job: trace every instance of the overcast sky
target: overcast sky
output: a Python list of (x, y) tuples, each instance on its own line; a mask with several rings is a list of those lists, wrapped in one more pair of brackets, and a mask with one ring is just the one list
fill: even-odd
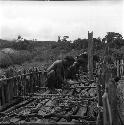
[(16, 38), (19, 34), (24, 38), (31, 39), (35, 38), (39, 40), (57, 40), (57, 36), (59, 35), (61, 36), (68, 35), (72, 41), (73, 40), (79, 38), (87, 38), (87, 34), (89, 30), (94, 32), (94, 37), (101, 37), (103, 38), (106, 34), (106, 32), (118, 32), (122, 34), (124, 37), (124, 3), (123, 1), (115, 2), (110, 1), (108, 2), (104, 1), (100, 2), (96, 1), (80, 1), (64, 2), (66, 1), (60, 2), (51, 2), (46, 1), (42, 2), (37, 1), (37, 2), (30, 1), (24, 2), (15, 1), (11, 2), (7, 1), (1, 1), (0, 4), (0, 38), (7, 39), (11, 39)]

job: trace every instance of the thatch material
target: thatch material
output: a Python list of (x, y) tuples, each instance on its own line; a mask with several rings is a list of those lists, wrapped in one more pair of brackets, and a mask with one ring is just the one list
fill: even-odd
[(30, 52), (29, 52), (25, 50), (17, 51), (11, 48), (4, 48), (6, 49), (2, 49), (1, 52), (3, 52), (3, 53), (8, 55), (11, 59), (14, 65), (15, 64), (20, 64), (26, 61), (31, 59), (31, 55)]
[(11, 48), (5, 48), (1, 50), (3, 52), (7, 54), (11, 54), (15, 53), (15, 50)]

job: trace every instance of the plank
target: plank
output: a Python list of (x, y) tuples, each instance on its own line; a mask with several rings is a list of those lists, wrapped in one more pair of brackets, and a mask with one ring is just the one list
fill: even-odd
[(1, 87), (2, 94), (1, 92), (2, 96), (2, 105), (5, 105), (5, 98), (4, 87), (4, 83)]
[(89, 80), (92, 80), (93, 78), (93, 32), (89, 33), (89, 30), (88, 32), (88, 68)]
[[(18, 123), (14, 123), (14, 125), (82, 125), (82, 123), (78, 122), (77, 123), (73, 122), (56, 122), (58, 123), (54, 122), (50, 122), (48, 123), (42, 122), (38, 123), (34, 122), (35, 123), (31, 122), (33, 123), (28, 122), (20, 123), (22, 122)], [(10, 123), (4, 123), (4, 125), (10, 125)]]

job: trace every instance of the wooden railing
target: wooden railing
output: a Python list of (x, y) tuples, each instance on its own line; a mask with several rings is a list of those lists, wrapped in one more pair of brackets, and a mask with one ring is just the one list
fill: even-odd
[[(121, 125), (121, 121), (122, 122), (119, 116), (118, 108), (117, 87), (118, 84), (116, 80), (115, 81), (115, 76), (111, 69), (107, 68), (106, 72), (104, 73), (104, 77), (105, 81), (104, 79), (103, 84), (105, 84), (105, 86), (104, 93), (102, 97), (103, 109), (103, 125)], [(123, 74), (119, 74), (120, 77)]]
[(122, 58), (121, 60), (117, 60), (116, 62), (117, 70), (117, 76), (123, 76), (124, 74), (124, 60)]
[[(0, 111), (1, 111), (6, 107), (15, 101), (19, 97), (23, 97), (29, 95), (38, 91), (38, 88), (44, 87), (46, 79), (44, 70), (43, 72), (37, 69), (36, 69), (29, 72), (22, 72), (24, 73), (13, 77), (7, 78), (0, 80)], [(112, 115), (112, 119), (113, 125), (116, 124), (114, 125), (118, 124), (117, 107), (117, 94), (116, 96), (117, 87), (116, 82), (112, 80), (111, 76), (112, 76), (110, 71), (108, 74), (105, 73), (107, 77), (107, 82), (103, 77), (103, 79), (102, 79), (102, 76), (99, 76), (98, 85), (97, 84), (98, 90), (98, 105), (99, 107), (103, 107), (103, 113), (102, 115), (102, 111), (99, 115), (99, 117), (97, 121), (98, 123), (96, 124), (103, 124), (105, 125), (104, 120), (105, 119), (104, 114), (106, 109), (104, 108), (108, 106), (106, 104), (105, 106), (102, 99), (103, 93), (102, 91), (106, 88), (100, 88), (102, 87), (100, 86), (105, 84), (105, 87), (107, 84), (107, 90), (106, 92), (108, 95), (107, 99), (108, 98), (111, 110), (110, 108), (110, 110)], [(103, 80), (104, 79), (106, 81), (103, 81)]]
[(37, 88), (43, 87), (45, 83), (45, 77), (44, 72), (40, 71), (37, 68), (36, 70), (26, 73), (26, 72), (23, 74), (8, 78), (7, 78), (0, 80), (0, 111), (9, 104), (13, 103), (14, 99), (19, 97), (21, 96), (25, 96), (35, 92), (39, 89)]

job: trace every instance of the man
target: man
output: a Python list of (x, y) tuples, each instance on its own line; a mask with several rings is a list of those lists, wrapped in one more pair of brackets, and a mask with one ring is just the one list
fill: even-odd
[(62, 88), (62, 84), (65, 84), (66, 83), (65, 78), (67, 71), (68, 67), (70, 67), (74, 62), (75, 61), (73, 57), (69, 56), (67, 56), (62, 60), (58, 60), (53, 63), (47, 70), (47, 83), (46, 87), (50, 88), (48, 89), (53, 89), (58, 88), (58, 89)]
[(73, 79), (77, 80), (80, 79), (78, 77), (80, 66), (84, 66), (85, 64), (85, 60), (81, 58), (78, 59), (73, 63), (74, 64), (70, 66), (68, 70), (68, 72), (66, 76), (67, 79), (70, 79), (75, 80)]
[[(82, 62), (84, 62), (82, 66), (83, 73), (84, 72), (88, 72), (87, 65), (88, 67), (88, 53), (87, 52), (83, 52), (85, 53), (81, 53), (78, 57), (77, 55), (77, 59), (83, 59), (84, 61)], [(96, 66), (96, 62), (99, 62), (100, 58), (96, 55), (93, 55), (93, 66), (95, 70)]]

